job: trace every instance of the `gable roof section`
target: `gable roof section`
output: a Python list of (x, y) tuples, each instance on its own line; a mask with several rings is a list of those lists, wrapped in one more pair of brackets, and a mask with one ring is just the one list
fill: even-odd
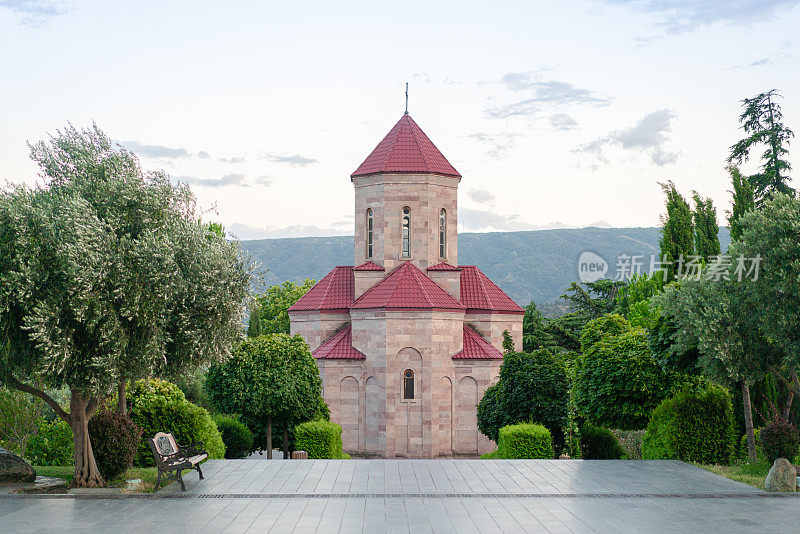
[(352, 266), (337, 266), (287, 310), (291, 312), (298, 311), (320, 311), (333, 312), (340, 311), (347, 312), (354, 299), (354, 279)]
[(427, 136), (409, 115), (405, 114), (401, 118), (352, 175), (350, 177), (384, 173), (437, 174), (457, 177), (461, 176), (441, 153)]
[(524, 314), (524, 309), (515, 302), (475, 266), (460, 266), (462, 271), (460, 277), (460, 291), (461, 303), (467, 308), (467, 312), (491, 312), (513, 314)]
[(384, 268), (377, 264), (371, 261), (366, 262), (353, 268), (354, 271), (384, 271)]
[(347, 325), (322, 344), (322, 345), (312, 352), (313, 357), (319, 359), (365, 359), (366, 357), (363, 353), (352, 347), (352, 324), (348, 323)]
[(458, 271), (462, 270), (459, 267), (453, 266), (445, 262), (442, 262), (427, 268), (428, 271)]
[(429, 278), (410, 261), (406, 261), (381, 281), (367, 291), (356, 300), (350, 309), (430, 309), (463, 310), (464, 308), (457, 300)]
[(503, 354), (475, 331), (470, 327), (465, 324), (463, 327), (463, 349), (458, 353), (451, 358), (453, 359), (503, 359)]

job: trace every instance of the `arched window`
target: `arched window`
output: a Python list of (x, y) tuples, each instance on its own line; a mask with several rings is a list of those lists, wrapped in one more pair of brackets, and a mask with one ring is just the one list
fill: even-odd
[(401, 254), (403, 258), (411, 258), (410, 249), (410, 230), (411, 210), (408, 206), (402, 208), (402, 243)]
[(366, 213), (366, 258), (371, 259), (373, 255), (373, 211), (370, 207)]
[(446, 259), (447, 255), (446, 240), (446, 210), (441, 208), (439, 218), (439, 255), (441, 259)]
[(414, 400), (414, 373), (412, 369), (408, 369), (404, 371), (403, 380), (403, 400)]

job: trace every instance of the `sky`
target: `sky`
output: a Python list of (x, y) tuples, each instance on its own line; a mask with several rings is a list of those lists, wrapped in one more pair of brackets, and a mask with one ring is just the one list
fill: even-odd
[[(738, 121), (742, 99), (773, 88), (781, 90), (785, 123), (800, 132), (800, 0), (731, 1), (665, 0), (390, 2), (138, 2), (0, 0), (0, 181), (34, 185), (39, 179), (26, 143), (45, 139), (69, 123), (81, 128), (96, 123), (111, 138), (139, 155), (144, 169), (164, 171), (191, 186), (207, 219), (221, 222), (239, 239), (353, 234), (353, 191), (349, 176), (403, 114), (405, 82), (409, 83), (409, 113), (462, 175), (459, 191), (459, 230), (486, 232), (597, 225), (618, 227), (657, 226), (664, 202), (659, 182), (670, 180), (689, 198), (693, 190), (714, 199), (721, 225), (730, 204), (730, 181), (725, 168), (729, 147), (743, 136)], [(795, 155), (794, 185), (800, 187), (800, 157)], [(757, 162), (749, 162), (743, 170), (754, 172)]]

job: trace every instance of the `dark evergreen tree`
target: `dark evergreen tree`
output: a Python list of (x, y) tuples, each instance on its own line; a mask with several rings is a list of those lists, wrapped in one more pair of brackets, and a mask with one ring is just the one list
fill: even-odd
[(789, 143), (794, 134), (784, 123), (780, 105), (775, 100), (781, 96), (777, 90), (773, 89), (742, 101), (743, 111), (739, 118), (742, 128), (747, 136), (732, 146), (728, 162), (738, 164), (748, 160), (752, 149), (763, 145), (765, 149), (760, 158), (762, 162), (760, 172), (747, 177), (753, 187), (757, 205), (777, 192), (793, 194), (794, 190), (788, 185), (791, 166), (787, 160)]
[(730, 166), (729, 170), (732, 180), (733, 190), (731, 192), (733, 199), (732, 210), (727, 212), (730, 229), (731, 242), (737, 241), (741, 237), (743, 230), (740, 222), (740, 218), (749, 211), (755, 209), (755, 203), (754, 190), (748, 179), (742, 175), (736, 167)]
[(662, 261), (668, 262), (667, 271), (668, 280), (673, 280), (679, 270), (679, 261), (686, 261), (688, 257), (694, 255), (692, 214), (690, 206), (686, 200), (677, 190), (674, 183), (670, 182), (660, 184), (666, 196), (666, 204), (667, 214), (661, 216), (662, 230), (662, 237), (660, 243)]
[(693, 191), (693, 198), (695, 205), (695, 209), (693, 213), (695, 252), (707, 262), (709, 258), (720, 254), (720, 245), (718, 236), (719, 228), (716, 216), (716, 209), (711, 198), (704, 199), (695, 191)]
[(259, 337), (263, 333), (262, 329), (261, 318), (261, 311), (259, 306), (256, 303), (251, 310), (248, 326), (247, 334), (248, 338)]

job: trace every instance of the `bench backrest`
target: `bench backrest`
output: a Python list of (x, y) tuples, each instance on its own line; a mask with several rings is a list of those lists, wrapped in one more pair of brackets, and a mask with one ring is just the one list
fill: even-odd
[(176, 453), (179, 450), (176, 441), (171, 433), (167, 433), (159, 432), (153, 437), (151, 441), (154, 452), (163, 457)]

